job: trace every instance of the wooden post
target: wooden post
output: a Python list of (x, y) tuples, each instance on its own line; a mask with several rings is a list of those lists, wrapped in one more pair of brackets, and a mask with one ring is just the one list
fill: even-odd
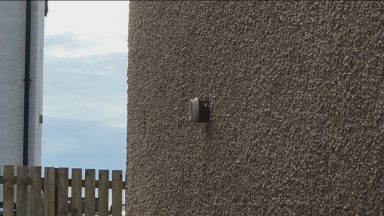
[(31, 168), (31, 193), (30, 195), (31, 199), (30, 208), (30, 212), (31, 216), (41, 216), (42, 214), (42, 208), (41, 203), (42, 205), (41, 194), (41, 167), (37, 166)]
[(93, 169), (86, 169), (85, 172), (85, 216), (95, 216), (95, 170)]
[(17, 216), (26, 216), (27, 214), (27, 207), (28, 203), (27, 199), (28, 177), (28, 167), (26, 166), (18, 166), (17, 169), (17, 204), (16, 202), (17, 211), (16, 209)]
[(68, 216), (68, 168), (58, 168), (58, 180), (57, 178), (58, 183), (57, 208), (57, 212), (58, 216)]
[(72, 216), (81, 216), (82, 214), (82, 203), (81, 199), (82, 179), (82, 170), (80, 169), (72, 169), (72, 186), (71, 184), (72, 190), (71, 206), (72, 208)]
[(121, 216), (122, 212), (122, 171), (120, 170), (113, 170), (112, 173), (112, 216)]
[(47, 216), (55, 216), (55, 168), (49, 167), (50, 168), (45, 168), (44, 185), (44, 215)]
[(101, 170), (99, 171), (98, 198), (98, 215), (101, 216), (107, 216), (109, 215), (108, 210), (108, 194), (109, 184), (108, 186), (109, 180), (109, 171), (107, 170)]
[(3, 193), (3, 200), (4, 216), (13, 216), (14, 196), (14, 166), (12, 165), (5, 165), (4, 168), (4, 174)]

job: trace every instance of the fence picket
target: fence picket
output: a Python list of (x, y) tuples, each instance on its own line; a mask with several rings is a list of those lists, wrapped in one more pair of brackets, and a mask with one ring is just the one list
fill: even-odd
[[(93, 215), (107, 216), (111, 214), (109, 210), (109, 202), (112, 198), (112, 215), (121, 215), (122, 211), (122, 194), (123, 186), (121, 169), (112, 171), (112, 182), (109, 178), (110, 171), (106, 170), (100, 170), (98, 180), (95, 179), (96, 170), (92, 169), (85, 169), (85, 180), (82, 179), (82, 169), (72, 169), (72, 175), (70, 180), (68, 177), (68, 168), (60, 168), (46, 167), (44, 170), (44, 177), (42, 177), (42, 168), (38, 166), (29, 168), (26, 166), (18, 166), (16, 175), (15, 172), (15, 166), (6, 164), (3, 168), (3, 176), (0, 174), (0, 186), (3, 185), (3, 204), (4, 216), (21, 216), (31, 215), (32, 216), (39, 216), (43, 215), (48, 216), (65, 216), (69, 215), (76, 216), (81, 216), (84, 212), (86, 216), (95, 216)], [(68, 198), (68, 187), (72, 187), (70, 203)], [(95, 199), (96, 187), (98, 191), (98, 198)], [(109, 189), (112, 189), (112, 197), (109, 197)], [(85, 199), (82, 195), (85, 188)], [(30, 171), (31, 177), (28, 176)], [(15, 190), (15, 185), (17, 186), (16, 191)], [(30, 191), (28, 188), (30, 184)], [(17, 196), (15, 197), (15, 191)]]
[(71, 205), (72, 209), (71, 214), (72, 212), (72, 216), (81, 216), (82, 214), (82, 207), (81, 196), (82, 180), (81, 182), (82, 176), (82, 170), (80, 169), (72, 169), (72, 183), (71, 187), (72, 191)]
[(31, 168), (31, 191), (30, 198), (31, 196), (30, 210), (31, 216), (41, 216), (42, 214), (42, 208), (41, 203), (42, 205), (41, 194), (41, 167), (37, 166)]
[(44, 215), (47, 216), (54, 216), (55, 214), (55, 168), (49, 167), (50, 168), (45, 168), (44, 185)]
[(4, 167), (4, 171), (3, 196), (3, 200), (4, 216), (13, 216), (14, 195), (14, 166), (10, 165), (5, 165)]
[(28, 175), (29, 175), (28, 171), (28, 167), (24, 166), (18, 166), (17, 169), (17, 200), (16, 205), (17, 209), (16, 212), (17, 216), (26, 216), (27, 210), (27, 199), (28, 179)]
[(85, 172), (85, 216), (94, 216), (95, 214), (95, 170), (93, 169), (86, 169)]
[(113, 170), (112, 173), (112, 216), (121, 216), (122, 212), (122, 171), (118, 170)]
[(108, 188), (109, 174), (108, 170), (100, 170), (99, 173), (99, 179), (98, 186), (99, 184), (98, 191), (98, 215), (103, 216), (107, 216), (109, 215), (108, 210)]
[(57, 169), (58, 173), (58, 180), (57, 178), (58, 183), (57, 206), (57, 215), (60, 216), (68, 216), (68, 169), (66, 168), (59, 168)]

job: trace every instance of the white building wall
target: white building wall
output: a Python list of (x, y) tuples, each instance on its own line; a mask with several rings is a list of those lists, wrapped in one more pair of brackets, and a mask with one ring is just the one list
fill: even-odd
[[(0, 1), (0, 176), (2, 173), (2, 165), (8, 164), (19, 165), (23, 163), (24, 94), (25, 57), (26, 19), (26, 5), (25, 1)], [(39, 121), (39, 117), (42, 112), (43, 55), (44, 35), (44, 23), (45, 1), (32, 1), (31, 26), (31, 41), (30, 76), (31, 80), (30, 85), (29, 128), (29, 158), (28, 165), (41, 165), (41, 132), (42, 126)], [(0, 203), (3, 198), (2, 191), (2, 187), (0, 184)]]
[(45, 1), (32, 1), (32, 12), (31, 51), (31, 78), (32, 82), (30, 84), (30, 105), (29, 146), (29, 164), (34, 165), (41, 165), (41, 145), (42, 129), (42, 125), (39, 120), (39, 116), (42, 114), (43, 96), (43, 71), (44, 37), (44, 27)]
[(23, 80), (24, 76), (25, 38), (26, 3), (23, 1), (0, 1), (0, 164), (22, 164), (23, 146), (23, 128), (24, 84)]
[[(26, 14), (26, 1), (0, 1), (0, 165), (9, 164), (21, 165), (23, 161), (23, 144), (24, 102), (24, 89), (25, 63)], [(44, 37), (44, 19), (45, 1), (32, 1), (31, 34), (30, 82), (29, 131), (29, 165), (40, 165), (41, 157), (41, 125), (39, 121), (39, 116), (42, 112), (43, 51)]]

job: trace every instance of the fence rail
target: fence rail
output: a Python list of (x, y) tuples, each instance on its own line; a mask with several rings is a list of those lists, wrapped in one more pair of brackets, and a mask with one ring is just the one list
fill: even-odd
[[(84, 179), (82, 177), (82, 169), (71, 169), (71, 178), (69, 178), (69, 168), (61, 168), (45, 167), (44, 174), (42, 178), (42, 167), (34, 167), (3, 165), (3, 175), (0, 175), (0, 185), (3, 185), (3, 204), (4, 216), (13, 216), (15, 212), (20, 216), (28, 215), (28, 209), (31, 216), (42, 216), (40, 215), (52, 216), (57, 215), (62, 216), (66, 216), (70, 215), (77, 216), (83, 215), (88, 216), (93, 216), (97, 215), (102, 216), (112, 215), (113, 216), (122, 215), (122, 205), (123, 201), (122, 196), (124, 182), (123, 182), (121, 170), (112, 170), (112, 180), (109, 180), (109, 170), (98, 170), (99, 178), (95, 179), (96, 170), (92, 169), (86, 169)], [(113, 194), (109, 198), (109, 189)], [(112, 204), (110, 209), (108, 208), (110, 200)], [(97, 189), (98, 197), (94, 196)], [(84, 187), (84, 197), (82, 196)]]

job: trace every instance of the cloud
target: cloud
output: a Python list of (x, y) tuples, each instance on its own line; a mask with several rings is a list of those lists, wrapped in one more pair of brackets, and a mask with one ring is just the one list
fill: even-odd
[(54, 117), (77, 120), (92, 121), (96, 120), (111, 125), (125, 127), (126, 123), (127, 85), (126, 79), (127, 61), (127, 56), (123, 54), (110, 54), (101, 56), (93, 56), (77, 59), (58, 59), (54, 61), (47, 62), (45, 65), (44, 88), (44, 115)]
[(94, 1), (49, 1), (49, 15), (45, 18), (44, 83), (43, 113), (44, 117), (42, 145), (42, 166), (75, 167), (101, 169), (125, 169), (126, 139), (127, 69), (128, 2)]
[(109, 39), (81, 39), (74, 35), (70, 39), (66, 39), (55, 44), (52, 44), (52, 40), (53, 42), (59, 38), (69, 34), (61, 34), (63, 35), (48, 36), (47, 39), (50, 44), (45, 46), (45, 55), (48, 59), (48, 61), (60, 58), (67, 58), (71, 59), (76, 58), (81, 58), (90, 56), (107, 54), (118, 53), (127, 53), (128, 51), (126, 39), (125, 40)]
[(45, 49), (55, 47), (61, 47), (59, 46), (72, 48), (85, 47), (92, 47), (97, 45), (87, 40), (83, 41), (81, 41), (77, 40), (75, 35), (74, 34), (70, 32), (66, 32), (66, 33), (56, 35), (48, 36), (45, 39), (44, 43)]
[[(128, 16), (128, 8), (129, 2), (125, 1), (49, 1), (49, 14), (45, 21), (46, 39), (47, 40), (45, 54), (51, 58), (78, 58), (88, 56), (115, 53), (127, 53)], [(61, 43), (53, 44), (52, 42), (56, 40)], [(120, 34), (124, 32), (127, 34)]]

